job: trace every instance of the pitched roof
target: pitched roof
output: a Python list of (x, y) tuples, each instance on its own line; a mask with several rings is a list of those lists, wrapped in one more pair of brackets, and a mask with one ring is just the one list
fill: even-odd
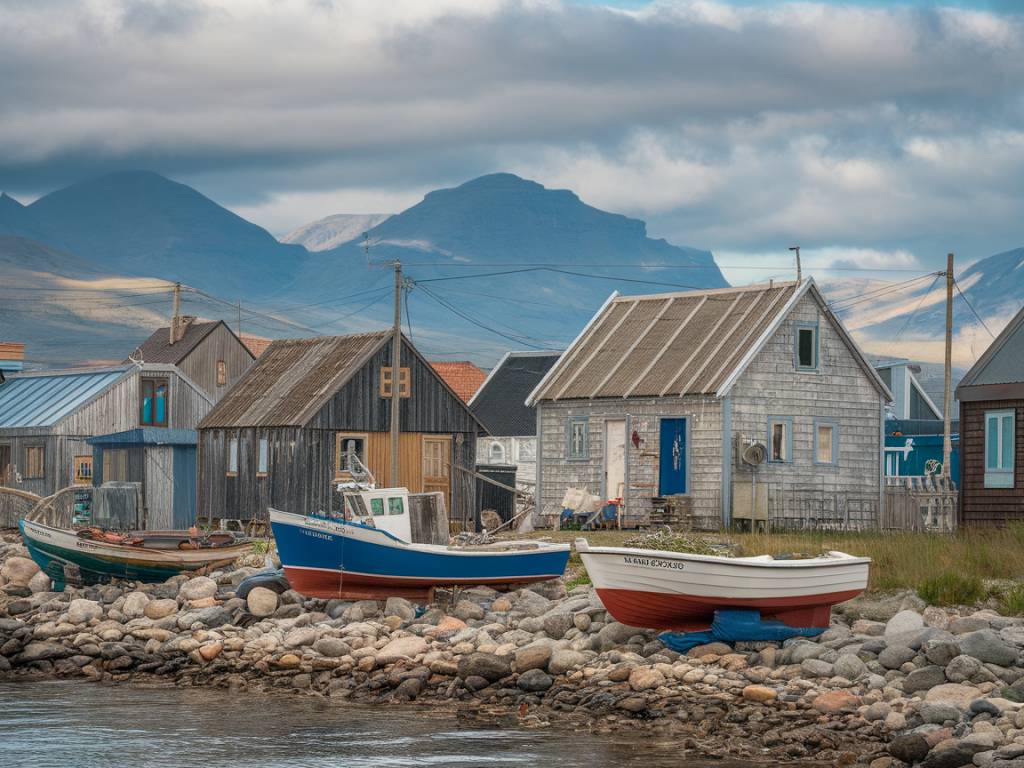
[(303, 426), (366, 362), (391, 337), (389, 331), (344, 336), (275, 340), (200, 423), (199, 428), (224, 428), (250, 426)]
[(960, 398), (960, 390), (968, 387), (1019, 383), (1024, 382), (1024, 308), (1022, 308), (1007, 325), (962, 379), (957, 387), (957, 397)]
[(75, 370), (13, 375), (0, 386), (0, 428), (35, 427), (48, 427), (53, 426), (124, 376), (129, 367), (85, 370)]
[(509, 352), (496, 365), (470, 402), (470, 408), (491, 434), (497, 436), (535, 436), (537, 427), (534, 408), (526, 404), (526, 399), (560, 357), (560, 352)]
[(465, 402), (469, 402), (485, 380), (487, 375), (484, 371), (471, 362), (467, 361), (438, 361), (429, 363), (433, 368), (456, 394)]
[(132, 354), (132, 359), (147, 363), (161, 363), (178, 365), (208, 336), (219, 326), (223, 325), (233, 334), (229, 326), (222, 321), (198, 322), (187, 322), (180, 339), (172, 345), (169, 340), (170, 327), (163, 327), (153, 332)]
[(612, 295), (527, 400), (531, 405), (542, 399), (565, 399), (706, 394), (725, 395), (798, 301), (809, 292), (846, 343), (875, 387), (888, 398), (889, 392), (838, 319), (830, 311), (812, 279), (801, 282), (781, 282), (735, 288), (635, 296)]
[(240, 340), (256, 359), (269, 347), (272, 341), (271, 339), (252, 334), (243, 333), (238, 336)]

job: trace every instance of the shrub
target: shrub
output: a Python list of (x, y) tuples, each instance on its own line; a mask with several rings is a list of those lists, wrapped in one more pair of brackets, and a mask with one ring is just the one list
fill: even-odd
[(972, 605), (985, 597), (986, 592), (981, 580), (977, 577), (965, 576), (956, 573), (949, 572), (924, 580), (920, 585), (917, 591), (921, 598), (926, 602), (933, 605)]
[(1018, 585), (1008, 590), (1000, 597), (999, 606), (1001, 614), (1005, 616), (1024, 616), (1024, 585)]

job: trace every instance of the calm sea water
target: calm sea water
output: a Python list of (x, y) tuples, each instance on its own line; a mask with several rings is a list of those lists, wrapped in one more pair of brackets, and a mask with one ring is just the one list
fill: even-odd
[[(432, 716), (423, 707), (405, 709), (340, 706), (298, 697), (251, 697), (214, 690), (144, 689), (102, 686), (86, 682), (62, 681), (0, 684), (0, 764), (6, 768), (314, 768), (382, 768), (394, 766), (544, 766), (548, 768), (596, 768), (630, 766), (649, 768), (707, 768), (707, 764), (681, 758), (677, 745), (642, 735), (591, 736), (556, 730), (483, 729), (463, 726), (451, 715)], [(729, 763), (730, 768), (755, 768)], [(722, 760), (710, 765), (726, 768)]]

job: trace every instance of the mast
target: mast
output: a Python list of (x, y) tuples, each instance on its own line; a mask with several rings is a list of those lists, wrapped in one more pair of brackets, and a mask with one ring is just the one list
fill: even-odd
[(394, 319), (391, 364), (391, 402), (390, 425), (390, 445), (391, 451), (389, 484), (394, 487), (399, 485), (399, 451), (400, 429), (400, 400), (401, 380), (400, 371), (402, 338), (401, 333), (401, 294), (402, 268), (400, 260), (396, 259), (394, 263)]

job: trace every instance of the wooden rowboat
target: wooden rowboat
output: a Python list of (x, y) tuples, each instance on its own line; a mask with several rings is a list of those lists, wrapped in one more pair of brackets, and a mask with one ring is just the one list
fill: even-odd
[(251, 541), (226, 532), (219, 532), (203, 537), (184, 531), (148, 531), (134, 533), (124, 537), (87, 536), (85, 532), (62, 529), (22, 519), (19, 524), (24, 542), (32, 558), (53, 581), (55, 591), (62, 591), (67, 583), (96, 584), (109, 582), (113, 578), (150, 582), (160, 582), (182, 573), (202, 574), (230, 564), (238, 557), (251, 551)]

